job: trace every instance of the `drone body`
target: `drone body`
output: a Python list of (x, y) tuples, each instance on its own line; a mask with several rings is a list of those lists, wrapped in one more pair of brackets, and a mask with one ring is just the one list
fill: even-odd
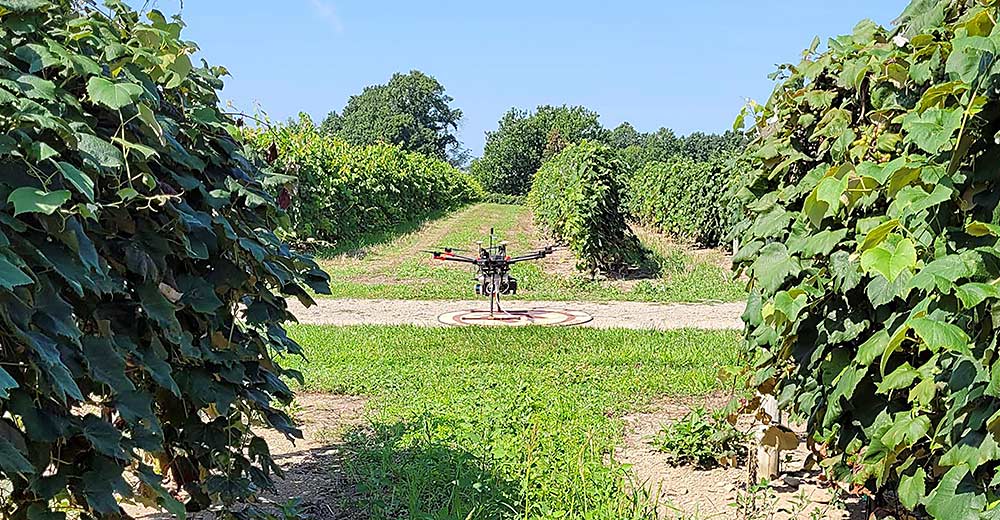
[(494, 230), (490, 229), (490, 245), (484, 248), (482, 242), (478, 242), (479, 250), (478, 257), (464, 256), (455, 254), (453, 248), (445, 248), (443, 252), (435, 251), (426, 251), (432, 254), (434, 260), (448, 261), (469, 264), (473, 265), (476, 269), (475, 279), (476, 283), (475, 289), (477, 295), (490, 297), (490, 315), (492, 316), (495, 309), (502, 312), (500, 308), (500, 297), (517, 293), (518, 286), (517, 281), (510, 273), (511, 266), (517, 263), (542, 259), (553, 252), (553, 247), (549, 246), (526, 254), (514, 257), (507, 254), (507, 242), (501, 242), (494, 247)]

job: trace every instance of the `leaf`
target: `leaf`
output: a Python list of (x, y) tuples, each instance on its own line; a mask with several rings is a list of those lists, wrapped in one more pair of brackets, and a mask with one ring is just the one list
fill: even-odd
[(806, 307), (809, 298), (804, 294), (799, 294), (793, 298), (788, 292), (783, 291), (776, 294), (774, 300), (774, 308), (778, 311), (789, 321), (794, 321), (802, 310)]
[(45, 142), (41, 141), (36, 141), (32, 143), (31, 148), (30, 157), (37, 162), (41, 162), (54, 157), (58, 156), (58, 152)]
[(111, 424), (92, 414), (88, 414), (83, 418), (82, 429), (82, 434), (92, 445), (98, 452), (112, 458), (123, 460), (127, 457), (120, 444), (122, 437), (120, 432)]
[(94, 195), (95, 184), (92, 178), (78, 169), (74, 166), (65, 162), (58, 162), (57, 164), (65, 179), (91, 202), (95, 202)]
[(0, 367), (0, 398), (4, 399), (8, 399), (10, 395), (8, 390), (19, 388), (18, 384), (3, 367)]
[(991, 236), (1000, 236), (1000, 226), (981, 222), (972, 222), (965, 227), (965, 232), (971, 236), (978, 237), (993, 235)]
[(893, 219), (879, 225), (867, 233), (864, 240), (858, 250), (864, 252), (877, 246), (883, 242), (889, 234), (899, 226), (899, 219)]
[(902, 412), (897, 414), (895, 419), (891, 426), (882, 437), (882, 442), (892, 449), (902, 445), (911, 446), (928, 433), (931, 425), (930, 419), (925, 416), (919, 416), (913, 417), (907, 412)]
[(946, 72), (966, 84), (973, 84), (978, 76), (983, 72), (982, 67), (984, 55), (988, 55), (995, 60), (996, 48), (991, 38), (980, 36), (956, 37), (952, 42), (953, 48), (946, 63)]
[(845, 175), (840, 180), (833, 176), (824, 178), (819, 184), (816, 189), (816, 199), (827, 204), (829, 208), (827, 212), (830, 214), (836, 214), (839, 209), (842, 197), (848, 186), (849, 180), (849, 175)]
[(847, 228), (834, 231), (830, 230), (824, 230), (809, 237), (805, 242), (802, 248), (802, 256), (806, 258), (815, 257), (822, 257), (829, 256), (835, 247), (845, 239), (848, 233)]
[(892, 390), (909, 387), (915, 379), (919, 376), (919, 372), (908, 363), (905, 363), (891, 373), (885, 376), (879, 385), (877, 391), (879, 393), (887, 393)]
[(925, 503), (927, 511), (935, 518), (953, 520), (979, 520), (979, 516), (986, 504), (986, 498), (984, 494), (979, 493), (970, 473), (969, 468), (965, 466), (951, 467), (942, 477), (937, 487), (929, 494)]
[(94, 379), (107, 385), (114, 389), (116, 393), (124, 393), (136, 389), (126, 374), (126, 366), (125, 361), (113, 347), (110, 339), (93, 336), (87, 336), (81, 342), (85, 359), (90, 372)]
[(928, 153), (937, 154), (943, 150), (950, 149), (952, 137), (962, 124), (963, 112), (957, 109), (946, 109), (932, 108), (922, 113), (910, 112), (903, 118), (903, 128), (906, 133), (905, 141), (916, 145)]
[(924, 266), (910, 282), (910, 286), (926, 291), (930, 291), (935, 288), (946, 293), (951, 291), (957, 280), (971, 276), (975, 273), (976, 265), (971, 265), (966, 256), (962, 255), (946, 255)]
[(135, 103), (144, 91), (141, 86), (125, 82), (113, 82), (101, 77), (94, 76), (89, 80), (86, 87), (88, 95), (93, 102), (103, 105), (114, 110), (119, 110), (124, 107)]
[(962, 329), (954, 325), (926, 317), (910, 319), (908, 324), (932, 352), (937, 352), (943, 349), (959, 352), (968, 352), (968, 345), (971, 340)]
[(955, 293), (966, 309), (970, 309), (977, 306), (987, 299), (996, 299), (1000, 298), (1000, 289), (990, 284), (978, 283), (968, 283), (956, 288)]
[(774, 242), (762, 248), (758, 257), (752, 266), (753, 273), (766, 290), (773, 293), (780, 287), (788, 276), (799, 271), (798, 262), (788, 254), (787, 247), (783, 244)]
[(48, 337), (38, 332), (29, 332), (24, 337), (29, 343), (41, 362), (41, 368), (56, 389), (55, 396), (63, 402), (67, 396), (83, 401), (83, 395), (69, 370), (62, 360), (58, 345)]
[(866, 367), (870, 365), (885, 351), (889, 341), (889, 335), (887, 331), (883, 329), (874, 334), (860, 346), (856, 360), (859, 366)]
[(899, 497), (902, 504), (908, 509), (913, 510), (921, 503), (925, 496), (926, 477), (926, 473), (923, 468), (918, 468), (913, 475), (903, 475), (900, 479), (898, 490)]
[(18, 475), (16, 474), (30, 475), (35, 473), (34, 468), (28, 460), (16, 446), (1, 435), (0, 436), (0, 468), (8, 475)]
[(8, 9), (14, 12), (26, 12), (40, 9), (49, 5), (49, 0), (0, 0), (0, 7)]
[(58, 63), (58, 59), (49, 52), (48, 48), (39, 44), (27, 44), (15, 49), (14, 55), (29, 65), (29, 73), (33, 74)]
[(917, 257), (915, 247), (910, 239), (905, 238), (898, 241), (894, 247), (884, 243), (877, 247), (864, 252), (861, 257), (862, 268), (866, 273), (874, 271), (883, 275), (891, 284), (901, 273), (915, 268)]
[(179, 344), (182, 340), (182, 328), (177, 319), (175, 308), (161, 293), (157, 283), (147, 283), (142, 285), (137, 289), (143, 308), (147, 315), (163, 329), (166, 339), (175, 344)]
[(95, 166), (101, 166), (111, 168), (118, 168), (124, 166), (124, 160), (120, 151), (108, 142), (94, 135), (86, 133), (77, 134), (78, 144), (78, 150), (86, 155), (95, 162)]
[(34, 280), (26, 274), (19, 268), (13, 264), (0, 253), (0, 288), (12, 289), (15, 287), (27, 285), (34, 283)]
[(137, 105), (140, 119), (153, 136), (156, 138), (160, 145), (165, 145), (164, 132), (161, 126), (157, 120), (154, 113), (151, 108), (144, 103), (138, 103)]
[(13, 191), (8, 197), (7, 202), (13, 204), (15, 209), (15, 216), (27, 213), (38, 213), (50, 215), (57, 211), (65, 202), (69, 200), (71, 195), (69, 191), (63, 190), (48, 192), (34, 188), (28, 187), (22, 187)]

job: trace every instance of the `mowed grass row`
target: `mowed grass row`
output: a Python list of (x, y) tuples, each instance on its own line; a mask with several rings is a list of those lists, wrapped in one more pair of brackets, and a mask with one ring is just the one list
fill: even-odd
[(627, 470), (613, 462), (610, 455), (623, 436), (623, 416), (660, 396), (700, 395), (721, 387), (715, 376), (721, 368), (739, 365), (737, 333), (684, 330), (670, 332), (537, 328), (434, 328), (370, 326), (338, 327), (293, 326), (290, 334), (305, 347), (309, 362), (289, 361), (304, 374), (304, 390), (370, 396), (370, 428), (347, 433), (345, 471), (359, 493), (357, 506), (374, 518), (482, 519), (489, 518), (570, 518), (603, 519), (650, 518), (650, 502), (629, 483)]
[[(490, 227), (494, 228), (498, 236), (510, 243), (510, 252), (515, 254), (532, 250), (539, 239), (531, 223), (530, 211), (524, 206), (489, 204), (478, 204), (423, 224), (413, 223), (398, 227), (401, 236), (394, 238), (389, 234), (381, 234), (343, 246), (320, 260), (320, 264), (331, 276), (332, 297), (341, 298), (436, 299), (474, 298), (471, 270), (435, 261), (420, 249), (451, 247), (474, 250), (476, 240), (487, 240)], [(658, 259), (662, 271), (657, 276), (627, 283), (593, 279), (566, 266), (559, 272), (549, 272), (539, 263), (523, 263), (514, 266), (512, 273), (519, 281), (519, 294), (510, 299), (569, 301), (604, 301), (615, 300), (669, 302), (736, 301), (747, 296), (740, 282), (734, 281), (728, 271), (704, 255), (698, 256), (664, 240), (652, 239), (647, 233), (643, 241)]]

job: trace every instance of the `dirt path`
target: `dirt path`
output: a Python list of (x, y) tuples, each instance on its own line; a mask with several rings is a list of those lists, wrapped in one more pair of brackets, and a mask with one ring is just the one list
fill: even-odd
[[(666, 330), (684, 328), (723, 330), (738, 330), (744, 328), (740, 317), (745, 308), (745, 303), (677, 304), (663, 304), (639, 302), (569, 302), (513, 301), (506, 304), (509, 309), (531, 309), (535, 308), (566, 309), (588, 312), (595, 319), (583, 326), (598, 328), (617, 328)], [(359, 325), (364, 324), (393, 325), (445, 326), (436, 320), (439, 315), (449, 311), (483, 309), (489, 304), (485, 301), (360, 300), (344, 299), (319, 299), (316, 306), (306, 308), (296, 301), (290, 301), (290, 310), (302, 323), (320, 325)]]

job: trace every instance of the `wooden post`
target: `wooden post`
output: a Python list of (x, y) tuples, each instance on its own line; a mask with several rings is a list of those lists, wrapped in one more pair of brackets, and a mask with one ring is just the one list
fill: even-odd
[(780, 448), (765, 445), (764, 441), (764, 435), (772, 425), (781, 424), (781, 419), (776, 398), (772, 395), (762, 396), (761, 407), (764, 413), (768, 415), (771, 419), (770, 424), (764, 424), (758, 429), (757, 450), (757, 458), (758, 478), (763, 478), (769, 480), (773, 480), (779, 477), (780, 473)]

